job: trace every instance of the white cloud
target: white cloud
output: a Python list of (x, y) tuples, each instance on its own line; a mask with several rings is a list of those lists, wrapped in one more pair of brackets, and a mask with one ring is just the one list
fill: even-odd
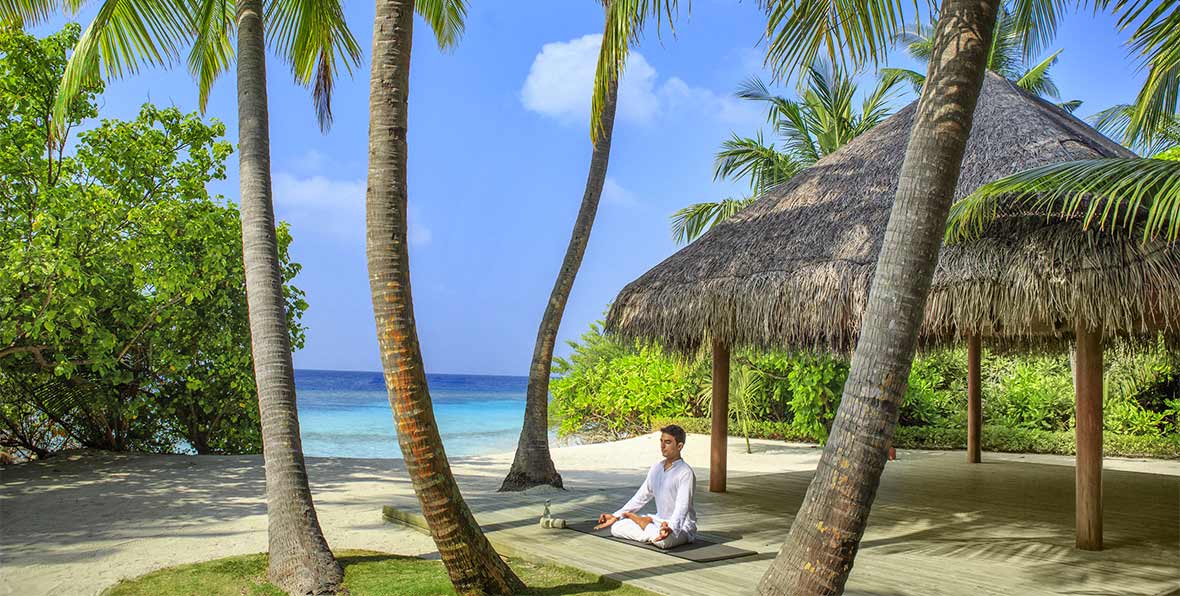
[(327, 159), (323, 154), (314, 149), (308, 149), (305, 153), (294, 160), (294, 166), (297, 171), (309, 173), (319, 173), (324, 169)]
[(639, 202), (637, 196), (631, 191), (623, 187), (613, 178), (608, 176), (605, 181), (602, 196), (602, 201), (609, 204), (615, 204), (625, 206), (636, 206)]
[[(715, 119), (722, 123), (744, 129), (759, 126), (764, 118), (760, 107), (738, 99), (729, 93), (720, 94), (706, 88), (694, 87), (677, 77), (671, 77), (658, 85), (657, 72), (639, 52), (629, 53), (627, 64), (620, 86), (618, 117), (632, 122), (647, 123), (663, 113), (670, 113), (680, 120), (704, 117)], [(564, 123), (588, 125), (592, 88), (601, 38), (601, 34), (592, 34), (568, 41), (545, 44), (534, 60), (521, 92), (522, 103), (527, 109), (556, 119)]]
[[(364, 179), (334, 179), (319, 175), (300, 177), (284, 171), (274, 175), (273, 184), (275, 206), (278, 217), (291, 223), (296, 234), (312, 234), (326, 237), (339, 242), (364, 244), (365, 232), (364, 228), (366, 183)], [(412, 246), (426, 246), (432, 241), (432, 231), (420, 223), (421, 216), (411, 204), (408, 215), (409, 239)]]
[(719, 94), (707, 88), (690, 86), (678, 77), (671, 77), (660, 87), (660, 97), (668, 106), (670, 110), (700, 112), (713, 115), (720, 121), (743, 130), (761, 125), (764, 120), (764, 108), (752, 102), (742, 100), (731, 94)]
[[(552, 117), (567, 123), (588, 122), (592, 89), (602, 34), (591, 34), (570, 41), (545, 44), (534, 60), (521, 92), (521, 99), (527, 109)], [(628, 56), (627, 65), (620, 83), (617, 113), (619, 118), (640, 123), (649, 122), (659, 111), (659, 100), (655, 92), (656, 71), (640, 53), (632, 51)]]

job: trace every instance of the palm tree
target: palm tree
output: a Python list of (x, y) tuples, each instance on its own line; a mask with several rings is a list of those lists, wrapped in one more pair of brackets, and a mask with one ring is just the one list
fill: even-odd
[[(385, 379), (397, 429), (399, 445), (423, 513), (455, 589), (460, 594), (513, 594), (525, 587), (487, 540), (463, 499), (453, 478), (434, 416), (416, 330), (410, 284), (407, 221), (406, 143), (409, 75), (415, 0), (378, 0), (375, 11), (370, 88), (369, 168), (366, 198), (366, 247), (373, 305)], [(439, 45), (446, 47), (458, 41), (467, 9), (463, 0), (440, 0), (417, 2), (417, 9), (432, 23)]]
[[(1025, 59), (1025, 32), (1021, 30), (1022, 22), (1008, 5), (1000, 7), (988, 56), (987, 69), (1013, 82), (1019, 87), (1038, 96), (1055, 99), (1059, 98), (1059, 91), (1048, 71), (1063, 51), (1059, 49), (1035, 64), (1029, 64)], [(905, 44), (907, 54), (924, 64), (929, 61), (933, 48), (934, 23), (924, 26), (920, 22), (911, 27), (907, 27), (898, 37), (898, 41)], [(885, 72), (895, 73), (912, 84), (915, 93), (920, 93), (926, 75), (913, 70), (889, 68)], [(1080, 106), (1080, 101), (1072, 100), (1058, 105), (1072, 111)]]
[[(758, 586), (762, 594), (841, 594), (853, 563), (879, 481), (904, 392), (936, 260), (990, 49), (1000, 0), (974, 1), (948, 0), (943, 2), (935, 31), (931, 60), (905, 155), (897, 191), (849, 375), (831, 433), (815, 475), (785, 543)], [(872, 0), (849, 7), (831, 0), (803, 3), (786, 0), (762, 0), (768, 14), (768, 60), (780, 75), (813, 60), (822, 47), (833, 56), (839, 51), (854, 63), (878, 62), (897, 31), (904, 3), (893, 0)], [(1180, 52), (1168, 49), (1180, 47), (1179, 28), (1160, 25), (1178, 16), (1161, 9), (1144, 12), (1148, 0), (1116, 0), (1099, 4), (1122, 14), (1121, 27), (1139, 23), (1130, 44), (1146, 48), (1151, 71), (1140, 95), (1134, 125), (1144, 130), (1165, 111), (1173, 113), (1180, 90)], [(1034, 50), (1048, 38), (1064, 7), (1062, 3), (1022, 0), (1013, 8), (1020, 30), (1025, 31), (1025, 46)], [(1179, 0), (1167, 0), (1167, 6), (1176, 7)]]
[(548, 399), (553, 353), (563, 313), (587, 246), (605, 181), (609, 158), (618, 91), (617, 79), (621, 73), (629, 46), (637, 42), (647, 18), (670, 18), (678, 0), (655, 0), (649, 3), (624, 0), (601, 0), (604, 5), (605, 23), (596, 76), (596, 90), (593, 100), (592, 133), (593, 151), (581, 204), (564, 258), (548, 300), (537, 334), (527, 385), (525, 416), (513, 463), (501, 486), (500, 491), (517, 491), (540, 485), (562, 486), (562, 480), (554, 465), (550, 454), (548, 432)]
[(767, 104), (767, 121), (784, 141), (782, 150), (765, 142), (760, 130), (753, 138), (734, 135), (724, 143), (715, 160), (714, 179), (748, 180), (752, 195), (741, 199), (727, 198), (717, 202), (695, 203), (678, 211), (671, 217), (673, 236), (678, 243), (686, 244), (750, 204), (761, 194), (783, 182), (887, 118), (891, 112), (888, 105), (903, 77), (895, 72), (883, 74), (876, 85), (863, 99), (859, 114), (854, 107), (854, 98), (858, 91), (852, 76), (837, 64), (821, 61), (808, 66), (802, 82), (806, 87), (797, 102), (774, 95), (763, 81), (755, 77), (745, 82), (737, 93), (738, 98)]
[[(181, 47), (191, 45), (188, 63), (198, 82), (202, 110), (213, 82), (233, 61), (232, 29), (236, 22), (241, 206), (244, 260), (253, 357), (260, 411), (266, 478), (269, 551), (268, 578), (291, 594), (335, 594), (343, 579), (342, 569), (331, 553), (316, 516), (300, 442), (291, 349), (288, 332), (271, 194), (264, 26), (273, 26), (272, 44), (292, 66), (297, 82), (314, 85), (317, 110), (322, 127), (330, 123), (330, 90), (341, 60), (348, 69), (359, 60), (360, 48), (345, 25), (339, 0), (322, 0), (312, 3), (284, 0), (268, 4), (265, 15), (260, 0), (159, 1), (105, 0), (78, 44), (66, 70), (56, 104), (60, 114), (87, 79), (96, 76), (100, 66), (108, 78), (136, 72), (142, 63), (166, 65), (178, 58)], [(29, 0), (0, 4), (0, 21), (23, 25), (44, 19), (59, 3), (46, 0)], [(65, 2), (73, 10), (82, 2)]]

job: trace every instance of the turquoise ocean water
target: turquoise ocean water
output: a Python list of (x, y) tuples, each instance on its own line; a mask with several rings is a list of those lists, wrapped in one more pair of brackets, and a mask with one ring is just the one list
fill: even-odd
[[(317, 457), (400, 458), (393, 419), (381, 373), (307, 370), (296, 370), (296, 383), (304, 455)], [(428, 379), (436, 417), (448, 457), (504, 452), (515, 449), (522, 423), (527, 377), (469, 375), (429, 374)]]

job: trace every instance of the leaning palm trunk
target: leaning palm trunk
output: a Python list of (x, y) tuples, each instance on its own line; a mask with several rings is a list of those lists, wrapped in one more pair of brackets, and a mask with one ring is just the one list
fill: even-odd
[(462, 498), (449, 466), (433, 413), (414, 320), (410, 282), (407, 225), (406, 139), (409, 77), (413, 18), (413, 0), (376, 0), (372, 55), (368, 179), (366, 209), (366, 244), (373, 305), (385, 379), (396, 424), (400, 448), (422, 511), (454, 587), (459, 594), (512, 594), (525, 587), (488, 542)]
[(908, 144), (897, 191), (851, 368), (834, 424), (814, 477), (785, 543), (758, 586), (761, 594), (805, 595), (842, 593), (856, 554), (879, 483), (904, 394), (932, 277), (985, 69), (999, 0), (945, 0), (935, 34), (935, 48)]
[(290, 594), (335, 594), (344, 576), (322, 533), (313, 504), (301, 447), (292, 358), (275, 229), (270, 177), (268, 111), (265, 78), (265, 54), (261, 0), (237, 0), (240, 187), (244, 263), (253, 356), (259, 402), (265, 469), (268, 521), (269, 579)]
[(561, 488), (562, 480), (554, 465), (550, 454), (548, 436), (548, 402), (550, 377), (553, 353), (561, 320), (587, 246), (604, 186), (608, 165), (618, 91), (617, 80), (610, 84), (601, 116), (601, 131), (595, 143), (582, 202), (562, 265), (553, 288), (538, 331), (527, 387), (525, 417), (513, 464), (501, 487), (500, 491), (518, 491), (545, 484)]

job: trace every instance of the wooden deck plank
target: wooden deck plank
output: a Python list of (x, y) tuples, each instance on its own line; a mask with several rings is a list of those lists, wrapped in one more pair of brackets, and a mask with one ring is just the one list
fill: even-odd
[[(1104, 525), (1107, 551), (1087, 552), (1074, 549), (1074, 470), (1069, 466), (984, 459), (984, 463), (967, 465), (958, 453), (909, 458), (888, 464), (848, 588), (848, 594), (944, 594), (951, 595), (1102, 594), (1157, 595), (1180, 591), (1180, 476), (1106, 469), (1104, 476)], [(530, 552), (660, 593), (693, 595), (750, 594), (777, 552), (814, 473), (808, 471), (756, 474), (730, 472), (727, 493), (707, 493), (705, 480), (698, 478), (697, 509), (701, 532), (720, 536), (735, 546), (758, 551), (756, 556), (704, 565), (573, 532), (540, 529), (536, 523), (546, 499), (552, 500), (552, 515), (570, 520), (591, 518), (624, 502), (635, 488), (629, 485), (593, 486), (567, 473), (567, 492), (496, 493), (494, 484), (482, 478), (460, 478), (466, 500), (494, 539), (526, 552)], [(412, 493), (396, 497), (393, 506), (417, 509)]]

